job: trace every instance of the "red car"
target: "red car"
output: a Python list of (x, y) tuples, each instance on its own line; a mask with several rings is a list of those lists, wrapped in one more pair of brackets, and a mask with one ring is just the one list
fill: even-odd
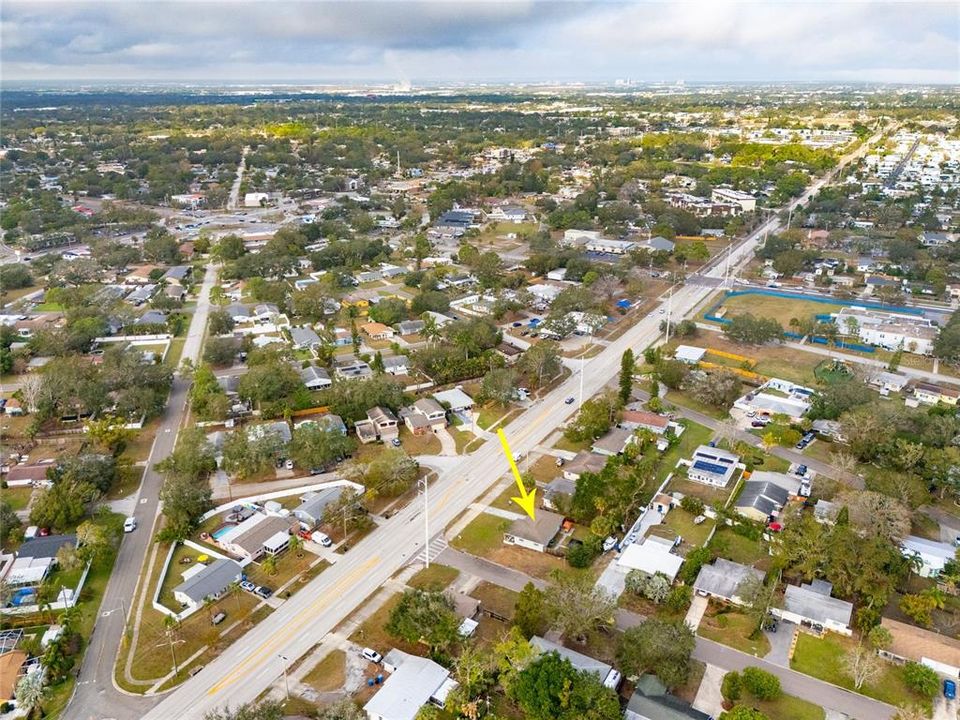
[(51, 533), (50, 529), (46, 527), (43, 527), (38, 530), (38, 536), (43, 537), (49, 536)]

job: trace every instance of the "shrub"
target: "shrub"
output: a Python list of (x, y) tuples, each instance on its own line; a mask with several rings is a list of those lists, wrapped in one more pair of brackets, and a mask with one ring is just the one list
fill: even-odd
[(930, 667), (914, 662), (907, 662), (904, 668), (904, 679), (908, 687), (915, 692), (923, 697), (932, 698), (936, 696), (940, 688), (940, 682), (938, 674)]
[(682, 509), (694, 516), (699, 516), (704, 512), (705, 506), (702, 500), (696, 497), (690, 496), (685, 496), (680, 502)]
[(586, 568), (590, 566), (599, 553), (597, 544), (588, 539), (587, 541), (569, 546), (566, 553), (566, 558), (569, 564), (575, 568)]
[(742, 672), (743, 687), (752, 695), (759, 700), (775, 700), (782, 694), (782, 690), (779, 679), (773, 674), (756, 667), (747, 667)]
[(742, 692), (742, 679), (740, 673), (736, 671), (732, 671), (723, 676), (721, 687), (721, 694), (726, 702), (733, 703), (740, 699)]

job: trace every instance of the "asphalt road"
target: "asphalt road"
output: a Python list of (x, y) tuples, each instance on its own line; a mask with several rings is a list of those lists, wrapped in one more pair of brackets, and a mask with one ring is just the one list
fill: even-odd
[[(113, 672), (125, 624), (125, 614), (129, 613), (143, 563), (150, 548), (157, 516), (162, 479), (153, 466), (172, 452), (185, 415), (190, 380), (177, 375), (174, 379), (169, 400), (162, 418), (138, 494), (134, 515), (138, 522), (137, 530), (124, 536), (99, 612), (90, 643), (80, 668), (76, 689), (63, 718), (83, 720), (111, 717), (140, 718), (158, 699), (131, 695), (120, 691), (113, 685)], [(201, 348), (209, 310), (209, 291), (216, 281), (217, 271), (209, 265), (202, 284), (196, 310), (191, 321), (182, 356), (196, 362)]]
[[(253, 701), (284, 671), (285, 663), (296, 662), (422, 549), (424, 534), (424, 508), (418, 501), (401, 510), (346, 553), (339, 561), (308, 584), (197, 674), (179, 687), (143, 717), (149, 720), (201, 718), (210, 709)], [(492, 439), (439, 475), (429, 492), (430, 537), (436, 536), (509, 468), (497, 440)], [(511, 423), (509, 438), (514, 452), (529, 453), (575, 410), (563, 400), (577, 394), (581, 379), (576, 373)], [(660, 316), (656, 311), (638, 322), (581, 369), (585, 397), (597, 393), (619, 370), (621, 355), (628, 347), (640, 351), (658, 340)], [(701, 276), (723, 278), (725, 266), (736, 267), (750, 260), (760, 239), (780, 226), (778, 218), (769, 219), (721, 263), (715, 262)], [(690, 285), (678, 288), (669, 299), (670, 314), (676, 318), (689, 316), (714, 290), (709, 287)], [(831, 172), (792, 204), (804, 202), (835, 175)]]

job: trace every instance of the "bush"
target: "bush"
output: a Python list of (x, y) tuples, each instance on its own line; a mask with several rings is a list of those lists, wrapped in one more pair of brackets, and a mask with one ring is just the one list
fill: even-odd
[(904, 668), (904, 679), (908, 687), (915, 692), (923, 697), (932, 698), (936, 696), (940, 688), (940, 682), (938, 674), (932, 669), (927, 666), (914, 662), (907, 662)]
[(726, 702), (733, 703), (740, 699), (742, 692), (742, 679), (739, 672), (732, 671), (723, 676), (721, 687), (721, 694)]
[(700, 515), (704, 512), (705, 506), (702, 500), (696, 497), (690, 496), (685, 496), (681, 501), (681, 508), (695, 517)]
[(566, 554), (566, 558), (569, 564), (575, 568), (586, 568), (590, 566), (598, 555), (600, 550), (600, 539), (591, 537), (582, 543), (576, 544), (571, 544), (568, 548)]
[(679, 585), (671, 589), (664, 602), (666, 608), (673, 612), (680, 612), (686, 609), (690, 604), (692, 599), (693, 591), (691, 587), (686, 585)]
[(747, 667), (742, 672), (742, 682), (743, 686), (751, 695), (760, 700), (775, 700), (783, 693), (779, 679), (771, 673), (756, 667)]

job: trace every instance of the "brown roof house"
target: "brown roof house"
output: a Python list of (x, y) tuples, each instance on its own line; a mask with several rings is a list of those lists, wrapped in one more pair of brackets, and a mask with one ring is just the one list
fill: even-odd
[(540, 508), (535, 514), (535, 520), (526, 516), (514, 521), (504, 535), (504, 544), (515, 545), (540, 552), (544, 552), (559, 532), (563, 521), (563, 516)]
[(385, 441), (394, 439), (399, 436), (399, 421), (396, 415), (388, 408), (376, 406), (367, 411), (367, 419), (357, 421), (354, 425), (358, 438), (362, 443), (366, 444), (378, 440)]
[(960, 676), (960, 640), (884, 617), (880, 625), (891, 633), (892, 641), (888, 648), (880, 651), (879, 655), (898, 662), (913, 661), (930, 667), (940, 673), (956, 679)]

